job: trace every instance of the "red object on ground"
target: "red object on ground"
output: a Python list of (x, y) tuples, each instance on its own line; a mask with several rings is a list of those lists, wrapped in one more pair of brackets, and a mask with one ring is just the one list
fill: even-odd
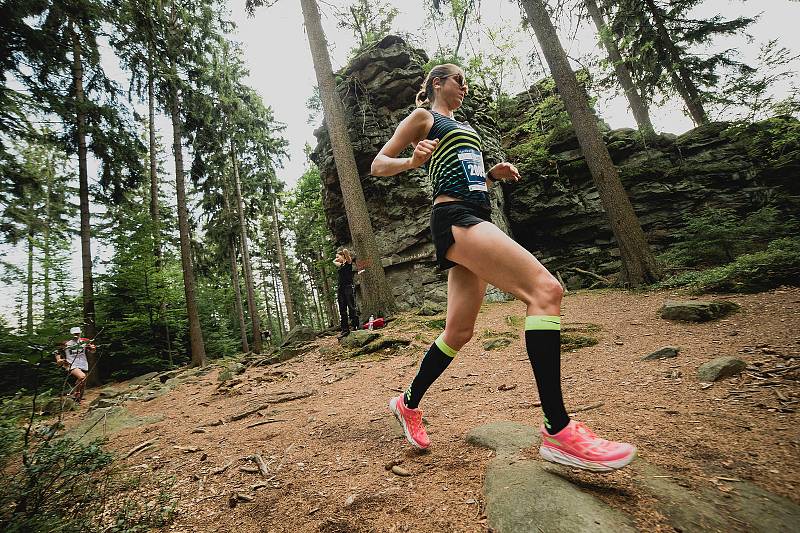
[[(378, 317), (373, 320), (373, 329), (376, 329), (384, 327), (386, 323), (385, 324), (385, 319), (382, 317)], [(368, 321), (363, 324), (362, 329), (366, 329), (365, 330), (369, 329), (369, 321)]]

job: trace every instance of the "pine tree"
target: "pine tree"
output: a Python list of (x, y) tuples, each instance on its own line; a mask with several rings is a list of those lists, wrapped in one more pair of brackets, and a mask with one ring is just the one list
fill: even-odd
[[(77, 155), (78, 161), (84, 335), (91, 338), (97, 334), (92, 265), (90, 203), (88, 179), (88, 154), (90, 150), (100, 160), (102, 167), (100, 183), (111, 201), (118, 201), (125, 189), (138, 183), (143, 175), (139, 157), (142, 147), (132, 132), (128, 109), (118, 102), (119, 89), (106, 76), (102, 68), (98, 38), (102, 36), (106, 23), (112, 23), (105, 5), (99, 0), (55, 0), (37, 5), (40, 10), (34, 20), (40, 21), (37, 27), (37, 46), (27, 49), (29, 72), (17, 75), (43, 110), (59, 118), (63, 126), (56, 136), (67, 152)], [(90, 372), (88, 380), (89, 385), (97, 384), (99, 372)], [(90, 368), (96, 367), (95, 354), (89, 354)]]
[(687, 112), (697, 126), (709, 122), (707, 106), (716, 104), (718, 84), (724, 71), (744, 69), (748, 67), (736, 59), (736, 51), (731, 49), (709, 54), (700, 52), (698, 48), (710, 45), (716, 36), (740, 33), (756, 20), (745, 16), (727, 20), (720, 15), (707, 19), (693, 19), (688, 14), (703, 0), (624, 0), (612, 2), (605, 0), (604, 4), (610, 14), (610, 28), (622, 42), (622, 52), (628, 59), (631, 74), (638, 87), (640, 94), (669, 96), (677, 93), (684, 102)]
[(596, 118), (590, 109), (585, 94), (580, 88), (542, 0), (521, 0), (529, 22), (535, 33), (577, 135), (580, 146), (598, 190), (600, 198), (619, 248), (622, 264), (622, 277), (629, 285), (638, 286), (658, 280), (660, 276), (659, 270), (628, 197), (623, 187), (598, 127)]
[(596, 0), (584, 0), (584, 5), (596, 27), (599, 38), (608, 53), (609, 61), (613, 66), (618, 81), (624, 92), (641, 134), (646, 138), (652, 138), (655, 134), (650, 118), (647, 104), (645, 100), (639, 93), (630, 75), (629, 65), (623, 60), (617, 43), (607, 26)]

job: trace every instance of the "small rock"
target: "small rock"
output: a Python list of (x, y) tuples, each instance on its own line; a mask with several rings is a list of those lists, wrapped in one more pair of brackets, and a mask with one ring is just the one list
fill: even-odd
[(680, 349), (681, 348), (673, 346), (664, 346), (642, 358), (643, 361), (655, 360), (678, 357), (677, 356)]
[(349, 332), (350, 334), (341, 339), (340, 342), (343, 347), (354, 349), (357, 348), (362, 348), (371, 342), (379, 338), (380, 334), (367, 330), (357, 330)]
[(701, 383), (701, 390), (705, 390), (712, 387), (713, 385), (713, 383)]
[(354, 494), (352, 494), (348, 496), (345, 502), (345, 507), (349, 507), (352, 506), (355, 501), (356, 495)]
[(726, 356), (724, 357), (719, 357), (700, 366), (698, 370), (698, 377), (701, 382), (712, 382), (741, 373), (747, 366), (746, 362), (734, 357)]
[(397, 465), (393, 465), (395, 466), (392, 466), (391, 471), (395, 474), (402, 477), (406, 477), (411, 476), (410, 472)]

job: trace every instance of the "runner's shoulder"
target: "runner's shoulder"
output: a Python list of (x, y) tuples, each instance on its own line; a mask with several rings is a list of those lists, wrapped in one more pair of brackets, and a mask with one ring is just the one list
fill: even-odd
[(434, 118), (431, 112), (424, 108), (418, 107), (411, 112), (406, 119), (406, 121), (410, 129), (414, 131), (417, 143), (420, 140), (425, 139), (428, 133), (433, 126), (434, 122)]
[(434, 121), (434, 117), (430, 111), (424, 108), (419, 107), (415, 109), (408, 115), (407, 120), (413, 124), (419, 126), (432, 125)]

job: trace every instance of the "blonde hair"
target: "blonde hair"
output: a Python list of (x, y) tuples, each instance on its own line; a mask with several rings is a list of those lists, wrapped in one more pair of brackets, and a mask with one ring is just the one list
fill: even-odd
[(341, 248), (337, 251), (337, 255), (342, 255), (347, 263), (352, 263), (352, 256), (350, 251), (346, 248)]
[(432, 104), (435, 97), (433, 87), (433, 80), (436, 78), (442, 78), (463, 72), (460, 66), (453, 64), (447, 63), (434, 66), (424, 80), (416, 97), (416, 106), (420, 107), (426, 104)]

